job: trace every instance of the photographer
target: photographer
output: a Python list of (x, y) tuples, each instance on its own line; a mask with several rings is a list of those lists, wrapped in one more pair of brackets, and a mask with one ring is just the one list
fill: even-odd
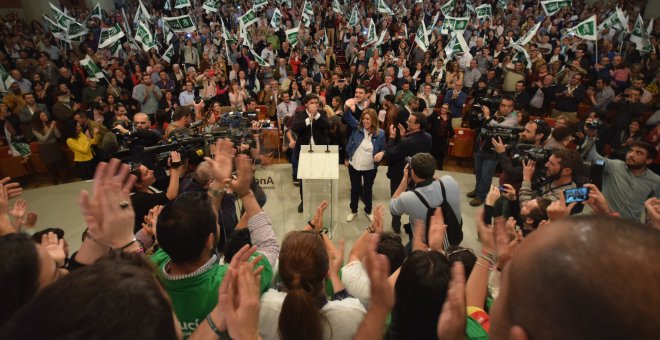
[(618, 212), (622, 217), (640, 220), (642, 214), (644, 202), (651, 197), (658, 197), (660, 193), (660, 177), (647, 168), (657, 157), (657, 150), (647, 142), (640, 141), (632, 144), (625, 157), (625, 161), (608, 159), (601, 156), (593, 146), (583, 152), (587, 153), (586, 161), (600, 161), (604, 162), (602, 193), (613, 211)]
[(135, 211), (135, 233), (140, 229), (145, 216), (149, 213), (149, 210), (158, 205), (165, 205), (176, 198), (179, 192), (179, 184), (180, 178), (186, 170), (182, 167), (183, 163), (180, 154), (173, 150), (168, 161), (170, 168), (169, 184), (166, 192), (158, 191), (155, 188), (151, 187), (156, 181), (153, 170), (148, 168), (144, 165), (139, 163), (130, 164), (130, 172), (137, 177), (131, 197), (131, 201)]
[[(510, 184), (517, 189), (520, 187), (522, 180), (523, 170), (521, 165), (513, 166), (506, 152), (506, 146), (498, 136), (498, 139), (492, 138), (491, 142), (496, 153), (497, 159), (503, 171), (500, 181), (501, 184)], [(544, 144), (551, 132), (550, 126), (543, 120), (535, 120), (525, 124), (525, 130), (520, 133), (520, 137), (519, 144), (525, 144), (530, 145), (534, 148), (543, 148)], [(516, 154), (520, 154), (520, 150), (516, 150)]]
[(575, 188), (577, 184), (573, 181), (576, 170), (582, 167), (582, 161), (579, 154), (576, 150), (568, 149), (555, 149), (545, 165), (546, 184), (535, 190), (532, 189), (532, 183), (534, 175), (536, 171), (536, 163), (531, 160), (523, 162), (523, 180), (519, 195), (520, 206), (523, 206), (527, 202), (536, 198), (541, 197), (554, 201), (559, 199), (560, 195), (564, 190)]
[(172, 117), (172, 121), (169, 125), (166, 131), (165, 136), (166, 139), (170, 137), (176, 130), (188, 130), (191, 122), (191, 114), (189, 109), (184, 107), (178, 107), (175, 111)]
[[(479, 141), (475, 159), (476, 185), (475, 189), (467, 194), (467, 197), (473, 198), (470, 202), (471, 206), (480, 206), (484, 201), (491, 185), (493, 176), (498, 162), (495, 155), (495, 151), (491, 147), (490, 140), (480, 140)], [(513, 110), (513, 105), (514, 101), (509, 97), (503, 97), (500, 102), (498, 111), (492, 116), (489, 107), (483, 104), (482, 109), (484, 116), (483, 126), (500, 127), (507, 127), (512, 128), (517, 126), (517, 117)]]

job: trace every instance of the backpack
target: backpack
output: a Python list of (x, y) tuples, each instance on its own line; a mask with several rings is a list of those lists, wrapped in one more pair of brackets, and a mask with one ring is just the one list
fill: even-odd
[[(439, 206), (442, 210), (444, 221), (447, 226), (445, 233), (445, 250), (450, 246), (448, 245), (458, 246), (461, 242), (463, 238), (462, 223), (462, 219), (460, 222), (454, 213), (447, 199), (446, 191), (443, 182), (439, 179), (442, 192), (443, 201)], [(426, 224), (426, 235), (428, 235), (430, 226), (430, 220), (434, 213), (436, 207), (431, 207), (423, 196), (415, 189), (413, 192), (424, 205), (427, 209), (425, 226)]]

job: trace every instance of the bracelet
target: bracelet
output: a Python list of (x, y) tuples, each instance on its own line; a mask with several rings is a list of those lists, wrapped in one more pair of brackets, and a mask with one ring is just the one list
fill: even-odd
[(174, 168), (175, 169), (181, 166), (184, 163), (181, 161), (177, 161), (179, 162), (171, 162), (170, 164), (170, 168)]
[(482, 253), (481, 257), (491, 263), (496, 263), (498, 259), (496, 254), (493, 254), (482, 251)]
[(327, 228), (322, 228), (319, 232), (320, 235), (327, 235), (329, 231), (328, 230)]
[(129, 242), (123, 246), (117, 249), (124, 251), (123, 250), (125, 249), (137, 242), (137, 238), (133, 237), (133, 239)]
[(316, 229), (316, 226), (310, 221), (308, 221), (307, 224), (314, 229)]
[(478, 261), (475, 261), (475, 264), (485, 268), (488, 270), (491, 270), (491, 267), (483, 264)]
[(213, 321), (211, 317), (211, 314), (209, 313), (206, 318), (207, 321), (211, 329), (215, 334), (216, 335), (222, 339), (229, 339), (228, 335), (226, 331), (220, 331), (217, 327)]
[(372, 228), (372, 225), (368, 225), (366, 228), (367, 232), (371, 233), (375, 233), (376, 230)]

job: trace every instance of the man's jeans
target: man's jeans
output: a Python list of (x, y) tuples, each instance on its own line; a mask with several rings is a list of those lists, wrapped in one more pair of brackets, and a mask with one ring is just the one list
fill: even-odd
[(492, 181), (498, 162), (495, 155), (488, 152), (483, 152), (481, 151), (476, 153), (475, 161), (476, 183), (476, 197), (485, 200), (490, 188)]

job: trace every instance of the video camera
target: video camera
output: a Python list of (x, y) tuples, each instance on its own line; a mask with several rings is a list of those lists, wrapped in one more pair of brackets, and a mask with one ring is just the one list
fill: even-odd
[(519, 134), (525, 129), (520, 127), (507, 127), (492, 125), (484, 125), (481, 130), (479, 138), (486, 142), (486, 143), (490, 145), (492, 139), (501, 139), (503, 144), (512, 145), (517, 143), (519, 139)]

